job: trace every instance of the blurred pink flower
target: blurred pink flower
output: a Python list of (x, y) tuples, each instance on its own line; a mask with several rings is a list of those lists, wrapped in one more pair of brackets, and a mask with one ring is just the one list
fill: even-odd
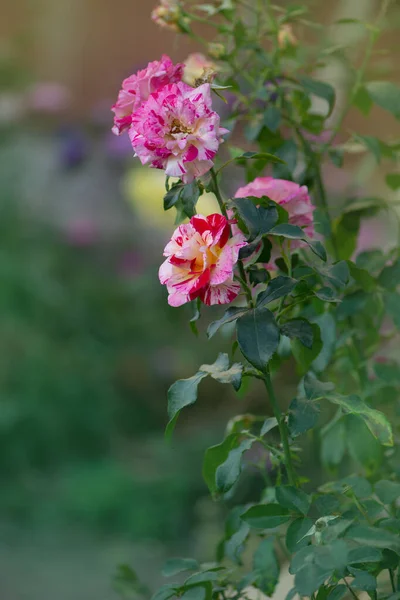
[(41, 82), (36, 84), (28, 91), (27, 98), (27, 104), (28, 108), (34, 111), (39, 112), (55, 113), (63, 111), (69, 107), (71, 100), (71, 94), (67, 87), (60, 83), (54, 82)]
[(166, 175), (181, 178), (184, 183), (188, 183), (208, 172), (213, 166), (213, 159), (222, 141), (221, 135), (229, 131), (220, 127), (220, 116), (212, 110), (211, 89), (209, 84), (204, 84), (195, 89), (184, 83), (170, 84), (150, 95), (147, 101), (133, 116), (129, 134), (133, 148), (142, 164), (148, 164), (152, 167), (165, 170)]
[(93, 245), (96, 241), (98, 237), (98, 231), (93, 221), (85, 218), (81, 218), (67, 224), (66, 231), (66, 239), (72, 246), (81, 247), (88, 247)]
[(206, 305), (225, 304), (233, 301), (240, 292), (240, 285), (233, 280), (234, 268), (237, 262), (240, 248), (246, 244), (242, 234), (230, 237), (230, 227), (226, 218), (218, 214), (213, 214), (207, 217), (200, 215), (193, 216), (189, 223), (181, 225), (176, 229), (164, 252), (167, 259), (161, 266), (159, 270), (159, 278), (161, 283), (166, 285), (169, 295), (168, 301), (171, 306), (177, 307), (199, 297)]
[(113, 105), (112, 110), (115, 114), (114, 121), (113, 133), (119, 135), (130, 127), (133, 113), (148, 99), (151, 94), (168, 84), (181, 81), (183, 72), (183, 64), (178, 64), (174, 65), (171, 60), (167, 55), (163, 55), (160, 61), (152, 61), (145, 69), (141, 70), (125, 79), (122, 84), (122, 88), (119, 92), (117, 102)]

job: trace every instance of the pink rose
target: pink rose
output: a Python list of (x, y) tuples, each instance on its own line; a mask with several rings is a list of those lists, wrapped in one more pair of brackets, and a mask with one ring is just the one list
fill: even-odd
[(204, 84), (195, 89), (184, 83), (180, 82), (168, 85), (150, 95), (148, 99), (133, 115), (129, 134), (133, 148), (142, 164), (148, 164), (152, 167), (165, 170), (166, 175), (181, 178), (184, 183), (189, 183), (209, 171), (213, 166), (213, 159), (222, 141), (221, 135), (228, 131), (220, 127), (220, 116), (212, 110), (211, 89), (209, 84)]
[(147, 100), (150, 94), (154, 92), (168, 84), (181, 81), (183, 74), (183, 64), (178, 64), (174, 65), (168, 56), (163, 55), (160, 61), (153, 61), (144, 69), (139, 71), (124, 80), (116, 103), (111, 109), (115, 114), (113, 131), (117, 136), (130, 127), (133, 113)]
[(170, 305), (176, 307), (195, 299), (199, 297), (206, 305), (225, 304), (234, 300), (241, 290), (240, 285), (233, 281), (234, 268), (237, 261), (240, 248), (244, 246), (246, 242), (241, 234), (230, 237), (230, 227), (226, 218), (219, 214), (213, 214), (207, 217), (200, 215), (194, 215), (188, 224), (180, 225), (175, 231), (170, 242), (166, 246), (164, 254), (167, 258), (159, 270), (159, 278), (161, 283), (166, 285), (169, 295), (168, 301)]
[[(259, 177), (247, 185), (238, 189), (235, 195), (236, 198), (249, 196), (258, 197), (266, 196), (281, 206), (288, 212), (289, 218), (289, 223), (303, 228), (308, 237), (313, 238), (315, 234), (313, 222), (313, 213), (314, 207), (311, 202), (307, 187), (290, 181), (271, 177)], [(274, 270), (275, 266), (272, 262), (276, 259), (280, 254), (277, 244), (273, 243), (271, 258), (271, 263), (266, 267)], [(290, 245), (291, 248), (297, 248), (306, 246), (305, 242), (297, 240), (291, 240)]]

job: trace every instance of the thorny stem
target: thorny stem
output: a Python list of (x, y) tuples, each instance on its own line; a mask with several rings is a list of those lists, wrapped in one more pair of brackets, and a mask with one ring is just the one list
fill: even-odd
[(274, 415), (277, 420), (284, 453), (285, 458), (285, 462), (289, 483), (295, 486), (297, 485), (297, 480), (292, 460), (289, 443), (287, 427), (277, 401), (269, 372), (267, 372), (263, 379), (266, 387), (271, 404), (273, 409)]

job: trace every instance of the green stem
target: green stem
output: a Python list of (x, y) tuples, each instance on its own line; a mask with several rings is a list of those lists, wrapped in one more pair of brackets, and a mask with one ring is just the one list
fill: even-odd
[(248, 284), (247, 282), (247, 278), (245, 270), (243, 264), (241, 260), (238, 260), (238, 268), (240, 275), (241, 283), (245, 293), (248, 304), (250, 308), (254, 308), (253, 296), (252, 295), (251, 289)]
[(355, 600), (358, 600), (358, 597), (353, 590), (346, 580), (347, 579), (343, 579), (344, 582), (349, 591)]
[(210, 172), (213, 184), (214, 192), (219, 205), (221, 211), (224, 217), (228, 218), (227, 211), (220, 191), (218, 181), (217, 174), (214, 169), (213, 167)]
[[(250, 308), (254, 308), (254, 304), (251, 289), (247, 282), (247, 278), (245, 270), (242, 261), (238, 259), (238, 268), (240, 276), (240, 282), (242, 285), (248, 304)], [(210, 172), (212, 177), (213, 185), (214, 192), (218, 202), (221, 211), (224, 216), (228, 219), (228, 215), (219, 187), (217, 173), (213, 167)]]
[(278, 404), (269, 372), (264, 377), (264, 381), (273, 410), (274, 415), (277, 420), (284, 453), (285, 459), (285, 464), (289, 482), (292, 485), (297, 486), (297, 480), (293, 464), (290, 448), (287, 429), (285, 421)]
[(396, 590), (396, 586), (395, 584), (394, 573), (393, 571), (390, 567), (388, 570), (389, 572), (392, 589), (392, 590), (395, 594)]

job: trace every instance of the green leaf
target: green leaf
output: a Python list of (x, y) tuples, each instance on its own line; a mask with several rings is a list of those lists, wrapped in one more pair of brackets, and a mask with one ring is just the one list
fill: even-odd
[(315, 323), (319, 326), (323, 345), (321, 351), (316, 359), (315, 358), (312, 364), (312, 369), (317, 373), (323, 372), (328, 366), (335, 351), (336, 345), (336, 321), (330, 312), (326, 312), (319, 315), (315, 318)]
[(394, 292), (385, 294), (384, 299), (384, 305), (386, 310), (388, 314), (392, 319), (396, 328), (400, 330), (400, 295), (396, 292)]
[(353, 137), (365, 147), (374, 157), (378, 164), (380, 163), (382, 156), (382, 144), (379, 139), (374, 136), (366, 135), (353, 134)]
[(376, 363), (374, 366), (374, 371), (377, 377), (382, 380), (386, 383), (391, 384), (400, 384), (400, 368), (399, 364), (393, 361), (382, 363)]
[(343, 320), (359, 313), (364, 309), (369, 297), (365, 292), (360, 290), (346, 296), (338, 307), (337, 310), (337, 316), (339, 320)]
[(339, 419), (330, 423), (322, 429), (321, 434), (322, 441), (321, 446), (321, 459), (323, 464), (328, 468), (335, 467), (340, 464), (343, 459), (346, 449), (346, 429), (345, 424), (342, 419)]
[(270, 105), (264, 113), (264, 117), (263, 121), (265, 126), (272, 132), (275, 133), (279, 129), (281, 122), (281, 111), (277, 107)]
[(399, 189), (400, 187), (400, 174), (398, 173), (394, 173), (386, 175), (386, 182), (388, 186), (389, 187), (393, 190), (395, 191)]
[(398, 259), (391, 265), (384, 268), (379, 277), (378, 281), (381, 286), (388, 289), (395, 289), (400, 283), (400, 260)]
[(113, 587), (119, 596), (126, 598), (137, 597), (149, 597), (149, 590), (145, 585), (141, 583), (135, 571), (129, 566), (125, 564), (122, 564), (117, 566), (117, 571), (113, 578)]
[(299, 517), (290, 523), (286, 533), (286, 547), (290, 553), (294, 553), (301, 549), (309, 544), (309, 539), (305, 537), (307, 533), (313, 525), (313, 521), (307, 517)]
[(270, 539), (263, 539), (254, 554), (253, 561), (253, 570), (256, 575), (254, 582), (255, 586), (262, 592), (268, 596), (272, 595), (278, 582), (280, 570), (274, 548), (274, 540)]
[(173, 432), (179, 414), (182, 409), (195, 403), (197, 399), (198, 386), (202, 379), (206, 377), (207, 373), (200, 371), (193, 376), (189, 378), (176, 381), (168, 390), (168, 411), (169, 419), (165, 434), (167, 438), (170, 438)]
[(286, 522), (291, 518), (288, 510), (278, 504), (260, 504), (252, 507), (245, 512), (241, 517), (250, 527), (260, 529), (272, 529)]
[(373, 105), (373, 102), (365, 87), (364, 86), (360, 86), (352, 101), (353, 105), (360, 110), (360, 111), (364, 116), (368, 116)]
[(302, 372), (307, 372), (312, 363), (318, 356), (323, 347), (320, 329), (316, 323), (312, 323), (311, 325), (313, 333), (313, 343), (311, 349), (306, 347), (297, 339), (292, 339), (291, 344), (293, 355)]
[(260, 235), (268, 233), (278, 220), (278, 210), (274, 204), (270, 204), (267, 206), (262, 206), (262, 199), (256, 199), (259, 206), (257, 207), (255, 203), (249, 198), (235, 198), (232, 202), (237, 214), (239, 222), (243, 222), (248, 233), (248, 241), (253, 241)]
[(317, 241), (310, 240), (306, 238), (305, 240), (308, 245), (314, 254), (319, 257), (322, 261), (326, 262), (327, 260), (327, 256), (326, 251), (324, 247), (321, 242), (317, 240)]
[(184, 585), (187, 586), (191, 586), (197, 584), (209, 582), (216, 581), (221, 577), (220, 571), (224, 569), (223, 567), (218, 567), (211, 569), (195, 573), (186, 579)]
[(328, 598), (327, 600), (342, 600), (343, 597), (347, 595), (348, 591), (347, 586), (343, 584), (339, 584), (329, 593)]
[(257, 308), (249, 311), (237, 321), (237, 337), (240, 349), (247, 360), (258, 370), (265, 372), (268, 363), (274, 353), (277, 349), (279, 343), (280, 333), (273, 314), (267, 308)]
[(281, 330), (282, 334), (292, 339), (297, 339), (307, 348), (311, 350), (313, 346), (314, 336), (314, 331), (313, 326), (310, 322), (305, 319), (298, 318), (288, 321), (281, 326)]
[(315, 558), (316, 564), (320, 567), (342, 572), (347, 567), (348, 555), (348, 546), (346, 542), (340, 538), (325, 546), (320, 546), (317, 550)]
[(269, 231), (269, 235), (281, 236), (289, 239), (300, 240), (305, 239), (305, 234), (302, 228), (298, 226), (287, 223), (283, 223), (276, 226)]
[(297, 591), (300, 596), (312, 596), (317, 589), (325, 582), (332, 573), (332, 569), (327, 569), (314, 564), (310, 564), (301, 569), (295, 576), (295, 586)]
[(269, 162), (278, 163), (284, 164), (286, 162), (279, 157), (272, 154), (265, 152), (244, 152), (243, 154), (234, 158), (235, 161), (242, 162), (247, 160), (251, 160), (264, 159)]
[(181, 599), (188, 600), (212, 600), (212, 584), (209, 580), (201, 583), (188, 586), (184, 586), (180, 589), (185, 591), (180, 597)]
[(295, 398), (291, 403), (289, 407), (288, 427), (291, 436), (296, 437), (313, 428), (317, 423), (320, 411), (320, 406), (317, 404), (303, 398)]
[(400, 118), (400, 90), (399, 86), (392, 82), (386, 81), (373, 81), (367, 83), (365, 87), (373, 102), (385, 110), (393, 114), (396, 118)]
[(166, 561), (162, 570), (162, 574), (166, 577), (173, 576), (184, 571), (193, 570), (198, 570), (200, 566), (198, 562), (194, 559), (186, 558), (171, 558)]
[(348, 556), (348, 564), (370, 563), (379, 562), (382, 558), (382, 552), (380, 549), (372, 547), (357, 547), (350, 550)]
[(354, 414), (362, 418), (373, 435), (380, 441), (382, 445), (393, 446), (393, 438), (391, 426), (385, 415), (379, 411), (371, 408), (360, 398), (356, 395), (344, 396), (337, 394), (330, 394), (327, 399), (337, 404), (347, 413)]
[(374, 547), (383, 549), (387, 548), (392, 550), (399, 554), (400, 550), (400, 536), (379, 528), (360, 525), (353, 525), (345, 532), (345, 537), (355, 541), (361, 545)]
[(238, 435), (235, 433), (228, 436), (219, 444), (211, 447), (206, 450), (203, 463), (203, 477), (211, 493), (214, 494), (217, 492), (216, 476), (216, 472), (219, 466), (227, 460), (230, 452), (237, 445)]
[(168, 411), (169, 421), (166, 428), (165, 434), (167, 438), (171, 437), (180, 413), (182, 409), (195, 403), (197, 399), (198, 385), (205, 377), (209, 375), (214, 379), (221, 383), (231, 383), (236, 390), (240, 389), (243, 367), (240, 363), (235, 363), (229, 368), (229, 358), (227, 354), (220, 353), (214, 364), (210, 365), (206, 364), (202, 365), (197, 373), (193, 376), (189, 378), (176, 381), (168, 390)]
[(369, 591), (373, 591), (377, 589), (377, 584), (376, 577), (369, 573), (365, 571), (352, 567), (348, 567), (349, 572), (354, 576), (354, 580), (351, 583), (351, 587), (358, 590)]
[(176, 596), (176, 591), (177, 593), (178, 588), (176, 584), (166, 584), (162, 586), (152, 595), (151, 600), (168, 600), (168, 599)]
[(289, 569), (290, 574), (294, 575), (300, 572), (303, 568), (308, 567), (314, 562), (315, 558), (316, 550), (316, 546), (312, 545), (309, 545), (299, 550), (292, 558)]
[(219, 319), (211, 323), (210, 324), (207, 330), (207, 336), (210, 340), (220, 328), (222, 326), (226, 324), (237, 320), (241, 316), (242, 316), (249, 310), (245, 307), (231, 307), (226, 310), (223, 316)]
[(383, 456), (382, 446), (372, 434), (362, 419), (356, 415), (347, 415), (344, 419), (347, 433), (346, 437), (348, 449), (350, 454), (354, 460), (362, 465), (365, 469), (367, 474), (370, 476), (376, 472), (382, 462)]
[(261, 307), (269, 303), (287, 295), (292, 291), (298, 282), (298, 281), (292, 278), (283, 275), (279, 275), (270, 281), (265, 291), (260, 293), (257, 298), (257, 307)]
[(383, 504), (389, 505), (397, 500), (400, 496), (400, 483), (394, 482), (387, 480), (381, 480), (375, 484), (375, 492), (376, 494)]
[(335, 102), (335, 91), (333, 87), (327, 83), (312, 79), (303, 75), (299, 80), (301, 84), (306, 90), (312, 94), (325, 100), (328, 104), (328, 112), (326, 116), (329, 116), (332, 112)]
[(371, 292), (375, 290), (376, 286), (376, 282), (374, 278), (370, 274), (366, 269), (362, 269), (355, 265), (352, 261), (348, 260), (347, 263), (349, 270), (351, 276), (354, 280), (363, 290), (367, 292)]
[(196, 205), (201, 193), (197, 181), (193, 181), (192, 183), (186, 184), (179, 182), (172, 185), (170, 190), (164, 195), (164, 210), (167, 210), (179, 203), (181, 209), (186, 216), (190, 219), (196, 213), (195, 208)]
[(337, 250), (338, 258), (343, 259), (349, 259), (353, 254), (356, 248), (358, 235), (360, 226), (361, 214), (358, 212), (345, 212), (340, 218), (335, 227), (335, 236), (337, 243)]
[(311, 501), (308, 495), (302, 490), (290, 485), (276, 487), (276, 497), (277, 501), (281, 505), (290, 510), (301, 513), (307, 516), (311, 503)]
[(265, 420), (260, 431), (260, 437), (262, 437), (265, 435), (274, 428), (278, 426), (278, 422), (276, 418), (274, 417), (270, 417)]
[(329, 382), (322, 382), (317, 379), (314, 374), (310, 372), (305, 375), (304, 380), (304, 389), (306, 396), (308, 400), (315, 400), (324, 398), (329, 393), (333, 391), (335, 387), (333, 383)]
[(239, 478), (242, 466), (241, 463), (243, 453), (251, 448), (254, 440), (250, 439), (245, 439), (235, 448), (230, 451), (227, 458), (224, 463), (221, 464), (217, 467), (215, 476), (216, 490), (217, 492), (224, 493), (228, 492), (233, 486)]

